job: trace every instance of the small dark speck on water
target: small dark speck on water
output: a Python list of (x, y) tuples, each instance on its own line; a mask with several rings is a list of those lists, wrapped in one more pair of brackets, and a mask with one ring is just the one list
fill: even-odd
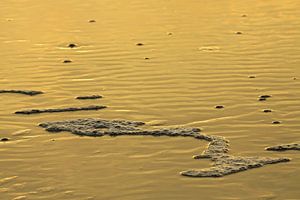
[(241, 35), (243, 33), (239, 31), (237, 32), (236, 33), (236, 34)]
[(73, 61), (69, 60), (64, 60), (63, 63), (71, 63)]
[(1, 142), (9, 141), (9, 138), (1, 138)]
[(252, 75), (248, 76), (248, 78), (256, 78), (256, 76), (255, 75)]
[(168, 32), (167, 35), (173, 35), (173, 33), (172, 32)]
[(138, 43), (135, 45), (140, 46), (145, 45), (142, 43)]
[(295, 78), (294, 76), (293, 80), (297, 80), (296, 76)]
[(272, 112), (273, 111), (269, 109), (265, 109), (265, 110), (262, 111), (266, 113)]
[(95, 23), (97, 21), (95, 20), (89, 20), (89, 23)]
[(240, 17), (248, 17), (246, 16), (248, 15), (244, 14)]
[(78, 46), (77, 45), (73, 43), (71, 43), (67, 46), (70, 48), (74, 48)]
[(222, 105), (218, 105), (214, 107), (217, 109), (221, 109), (225, 107)]
[(148, 57), (143, 58), (146, 60), (147, 60), (151, 59)]
[(281, 124), (281, 122), (279, 121), (273, 121), (272, 124)]

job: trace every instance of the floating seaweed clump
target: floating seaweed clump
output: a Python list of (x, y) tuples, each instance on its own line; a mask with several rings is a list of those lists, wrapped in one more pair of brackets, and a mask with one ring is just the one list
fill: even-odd
[(60, 108), (42, 109), (34, 109), (28, 110), (16, 111), (15, 114), (33, 114), (46, 113), (63, 112), (83, 111), (86, 110), (97, 110), (106, 108), (106, 106), (97, 106), (91, 105), (93, 106), (81, 107), (76, 107), (64, 108)]
[(271, 151), (279, 151), (294, 150), (300, 150), (300, 143), (293, 143), (289, 144), (285, 144), (274, 146), (267, 147), (266, 150)]
[(229, 141), (223, 137), (219, 136), (206, 135), (202, 134), (198, 128), (167, 128), (150, 130), (148, 129), (140, 129), (146, 123), (142, 122), (121, 120), (108, 120), (87, 118), (85, 119), (81, 119), (62, 121), (40, 123), (42, 124), (38, 125), (50, 132), (59, 132), (64, 131), (83, 136), (102, 136), (106, 135), (110, 136), (133, 135), (172, 136), (173, 137), (178, 136), (187, 137), (191, 137), (195, 139), (204, 140), (208, 141), (209, 143), (205, 151), (200, 155), (194, 156), (195, 159), (209, 158), (213, 162), (212, 167), (196, 170), (188, 170), (181, 172), (181, 175), (192, 177), (220, 177), (226, 175), (264, 166), (264, 165), (290, 161), (289, 158), (247, 157), (236, 156), (228, 155), (229, 149)]
[(0, 93), (11, 93), (22, 94), (32, 96), (40, 94), (43, 94), (43, 92), (41, 91), (25, 90), (0, 90)]
[(98, 99), (103, 97), (100, 95), (90, 95), (88, 96), (79, 96), (75, 98), (81, 100), (92, 99)]

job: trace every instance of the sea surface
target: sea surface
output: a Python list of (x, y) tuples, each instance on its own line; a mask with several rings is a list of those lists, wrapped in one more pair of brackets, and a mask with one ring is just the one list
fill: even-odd
[[(23, 89), (45, 91), (43, 95), (31, 96), (16, 94), (0, 94), (0, 138), (7, 137), (9, 142), (0, 142), (0, 199), (7, 200), (78, 200), (230, 200), (300, 200), (300, 151), (270, 152), (263, 149), (268, 146), (300, 141), (300, 0), (242, 0), (185, 0), (84, 0), (0, 0), (0, 89)], [(178, 172), (189, 169), (199, 169), (211, 166), (210, 160), (194, 160), (191, 156), (202, 153), (208, 142), (179, 137), (126, 136), (118, 137), (82, 137), (65, 132), (55, 134), (47, 132), (37, 125), (41, 122), (94, 117), (105, 119), (119, 119), (143, 121), (154, 127), (198, 127), (206, 134), (226, 137), (230, 142), (231, 155), (251, 156), (290, 157), (292, 162), (271, 165), (219, 178), (192, 178), (181, 176)], [(89, 105), (104, 105), (109, 107), (103, 110), (29, 115), (15, 115), (14, 111), (37, 108), (56, 108)], [(104, 95), (102, 99), (92, 100), (75, 100), (76, 96), (94, 94)], [(265, 101), (258, 101), (259, 95), (272, 95)], [(69, 43), (77, 44), (77, 48), (68, 48)], [(223, 105), (224, 109), (215, 109), (215, 105)], [(271, 113), (264, 113), (263, 109), (272, 109)], [(69, 58), (72, 63), (62, 63)], [(279, 120), (282, 124), (271, 124)]]

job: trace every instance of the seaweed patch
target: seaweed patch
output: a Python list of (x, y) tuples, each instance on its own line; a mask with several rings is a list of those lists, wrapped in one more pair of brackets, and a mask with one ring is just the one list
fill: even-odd
[(135, 135), (140, 135), (144, 136), (148, 135), (155, 136), (166, 136), (177, 137), (175, 136), (190, 137), (199, 140), (204, 140), (209, 142), (208, 147), (199, 155), (193, 157), (196, 159), (210, 159), (212, 162), (212, 167), (204, 169), (191, 170), (187, 170), (180, 173), (182, 175), (192, 177), (221, 177), (226, 175), (264, 166), (265, 165), (291, 161), (287, 158), (252, 157), (246, 157), (229, 155), (229, 141), (223, 137), (219, 136), (208, 135), (202, 134), (200, 129), (196, 128), (170, 128), (154, 129), (150, 130), (146, 128), (142, 129), (140, 127), (146, 124), (144, 122), (120, 120), (107, 120), (91, 118), (84, 119), (81, 119), (41, 123), (39, 126), (50, 132), (58, 132), (65, 131), (82, 136), (94, 136), (94, 137), (107, 135), (108, 136)]
[(43, 92), (41, 91), (25, 90), (0, 90), (0, 93), (9, 93), (22, 94), (32, 96), (40, 94), (43, 94)]
[(28, 114), (26, 115), (32, 114), (47, 113), (64, 112), (84, 111), (91, 110), (97, 110), (106, 108), (106, 106), (97, 106), (91, 105), (93, 106), (82, 107), (78, 107), (60, 108), (42, 109), (34, 109), (28, 110), (16, 111), (15, 114)]
[(292, 143), (290, 144), (285, 144), (274, 146), (267, 147), (266, 150), (271, 151), (279, 151), (294, 150), (300, 150), (300, 144), (298, 143)]

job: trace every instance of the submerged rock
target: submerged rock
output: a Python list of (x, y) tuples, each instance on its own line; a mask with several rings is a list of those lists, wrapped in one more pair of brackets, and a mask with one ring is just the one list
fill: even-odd
[(106, 106), (97, 106), (91, 105), (93, 106), (82, 107), (78, 107), (62, 108), (44, 109), (34, 109), (30, 110), (16, 111), (15, 114), (32, 114), (45, 113), (62, 112), (83, 111), (81, 110), (97, 110), (106, 108)]
[(152, 129), (150, 130), (146, 128), (142, 129), (140, 128), (145, 124), (144, 122), (120, 120), (108, 120), (87, 118), (85, 119), (80, 119), (63, 121), (49, 122), (41, 123), (39, 126), (50, 132), (56, 132), (67, 131), (82, 136), (102, 136), (106, 135), (110, 136), (131, 135), (167, 136), (176, 137), (176, 136), (189, 137), (200, 140), (205, 140), (209, 142), (208, 146), (201, 155), (194, 156), (195, 159), (200, 159), (205, 158), (209, 159), (213, 162), (213, 166), (209, 168), (196, 170), (189, 170), (181, 172), (181, 175), (193, 177), (220, 177), (226, 175), (243, 171), (254, 168), (260, 167), (269, 164), (291, 161), (287, 158), (276, 158), (254, 157), (245, 157), (228, 155), (229, 149), (229, 141), (223, 137), (219, 136), (205, 135), (200, 133), (201, 130), (197, 128), (172, 128)]
[(0, 93), (14, 93), (27, 95), (32, 96), (40, 94), (43, 94), (43, 92), (41, 91), (25, 90), (0, 90)]
[(293, 143), (289, 144), (285, 144), (274, 146), (267, 147), (266, 150), (271, 151), (279, 151), (294, 150), (300, 150), (300, 143)]
[(98, 99), (103, 97), (99, 95), (91, 95), (89, 96), (79, 96), (75, 98), (78, 99), (83, 100), (90, 99)]

